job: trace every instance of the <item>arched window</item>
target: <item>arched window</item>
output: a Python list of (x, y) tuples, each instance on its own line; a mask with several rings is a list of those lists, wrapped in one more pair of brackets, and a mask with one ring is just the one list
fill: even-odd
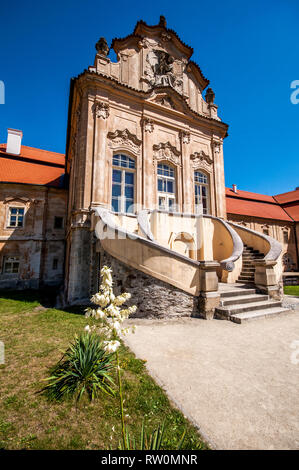
[(202, 204), (203, 208), (203, 213), (208, 215), (209, 211), (209, 183), (208, 176), (203, 173), (199, 171), (195, 171), (194, 173), (195, 195), (195, 212), (199, 212), (200, 208), (200, 204)]
[(175, 170), (171, 167), (165, 164), (159, 163), (157, 169), (157, 175), (158, 197), (159, 209), (168, 210), (174, 210), (175, 204)]
[(112, 202), (111, 204), (114, 212), (129, 213), (133, 213), (133, 209), (135, 189), (135, 160), (132, 158), (122, 154), (118, 154), (113, 156), (112, 185)]

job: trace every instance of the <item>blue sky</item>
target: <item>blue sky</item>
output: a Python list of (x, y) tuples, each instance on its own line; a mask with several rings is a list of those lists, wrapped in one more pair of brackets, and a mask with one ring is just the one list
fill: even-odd
[(0, 51), (0, 78), (5, 84), (5, 104), (0, 106), (0, 142), (6, 142), (6, 129), (10, 127), (24, 130), (23, 144), (61, 152), (65, 151), (69, 81), (94, 62), (95, 50), (94, 45), (101, 35), (106, 37), (109, 45), (114, 37), (122, 37), (132, 32), (137, 20), (142, 19), (151, 24), (157, 24), (162, 13), (166, 18), (168, 27), (175, 30), (184, 42), (194, 48), (193, 60), (198, 63), (216, 94), (215, 102), (219, 105), (219, 114), (223, 121), (229, 124), (229, 137), (225, 139), (224, 152), (226, 187), (235, 183), (241, 189), (273, 195), (295, 189), (299, 184), (299, 104), (292, 105), (290, 83), (294, 80), (299, 80), (299, 42), (298, 38), (299, 0), (254, 0), (250, 2), (233, 0), (208, 2), (192, 1), (181, 2), (167, 0), (144, 2), (115, 0), (111, 2), (66, 0), (49, 2), (27, 1), (1, 2)]

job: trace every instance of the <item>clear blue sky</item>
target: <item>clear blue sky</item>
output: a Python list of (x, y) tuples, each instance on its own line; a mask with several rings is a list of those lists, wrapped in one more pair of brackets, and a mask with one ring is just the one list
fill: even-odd
[(18, 1), (1, 3), (0, 53), (0, 80), (4, 81), (6, 89), (6, 104), (0, 106), (0, 142), (6, 142), (6, 129), (10, 127), (24, 130), (23, 144), (61, 152), (65, 150), (69, 80), (93, 63), (95, 51), (94, 45), (100, 36), (105, 36), (109, 45), (114, 37), (123, 37), (132, 32), (137, 20), (142, 19), (151, 24), (158, 24), (160, 13), (166, 17), (168, 27), (174, 29), (184, 42), (192, 46), (194, 50), (193, 60), (198, 63), (215, 92), (220, 115), (223, 121), (229, 124), (229, 137), (225, 139), (224, 152), (226, 186), (237, 184), (239, 188), (271, 195), (292, 190), (299, 185), (299, 105), (290, 104), (290, 83), (294, 80), (299, 80), (299, 41), (298, 36), (299, 0), (254, 0), (249, 2), (234, 0), (215, 0), (211, 2), (166, 0), (145, 2), (133, 1), (55, 0), (50, 2)]

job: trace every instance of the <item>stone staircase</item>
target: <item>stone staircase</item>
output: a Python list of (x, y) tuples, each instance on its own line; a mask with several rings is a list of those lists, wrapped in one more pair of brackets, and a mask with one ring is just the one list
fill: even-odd
[(244, 285), (238, 284), (219, 284), (220, 296), (220, 306), (215, 309), (215, 318), (230, 320), (237, 323), (264, 318), (271, 318), (277, 315), (289, 312), (290, 310), (282, 307), (282, 302), (280, 301), (270, 300), (268, 295), (258, 293), (256, 289), (245, 284)]
[(257, 259), (261, 259), (265, 256), (257, 250), (255, 250), (251, 247), (246, 246), (244, 243), (244, 247), (242, 257), (242, 270), (236, 282), (241, 283), (243, 283), (254, 284), (254, 280), (255, 266), (254, 267), (253, 261)]

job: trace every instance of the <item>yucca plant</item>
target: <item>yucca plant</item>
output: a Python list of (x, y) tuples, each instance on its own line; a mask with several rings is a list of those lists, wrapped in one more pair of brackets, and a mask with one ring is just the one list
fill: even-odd
[(100, 338), (97, 334), (91, 334), (84, 332), (80, 336), (76, 336), (58, 363), (50, 370), (51, 376), (45, 380), (49, 382), (39, 393), (43, 393), (51, 400), (59, 401), (66, 398), (71, 398), (75, 397), (77, 402), (86, 394), (90, 401), (97, 397), (101, 391), (109, 395), (114, 395), (114, 391), (112, 387), (114, 383), (110, 374), (115, 367), (114, 355), (106, 352)]
[[(125, 432), (125, 443), (120, 441), (118, 450), (161, 450), (163, 447), (163, 442), (165, 427), (165, 423), (162, 424), (162, 426), (158, 425), (158, 427), (149, 436), (146, 434), (144, 422), (143, 421), (140, 435), (140, 439), (138, 443), (134, 438), (131, 438), (127, 426)], [(185, 430), (175, 450), (180, 450), (183, 444), (185, 437)]]

